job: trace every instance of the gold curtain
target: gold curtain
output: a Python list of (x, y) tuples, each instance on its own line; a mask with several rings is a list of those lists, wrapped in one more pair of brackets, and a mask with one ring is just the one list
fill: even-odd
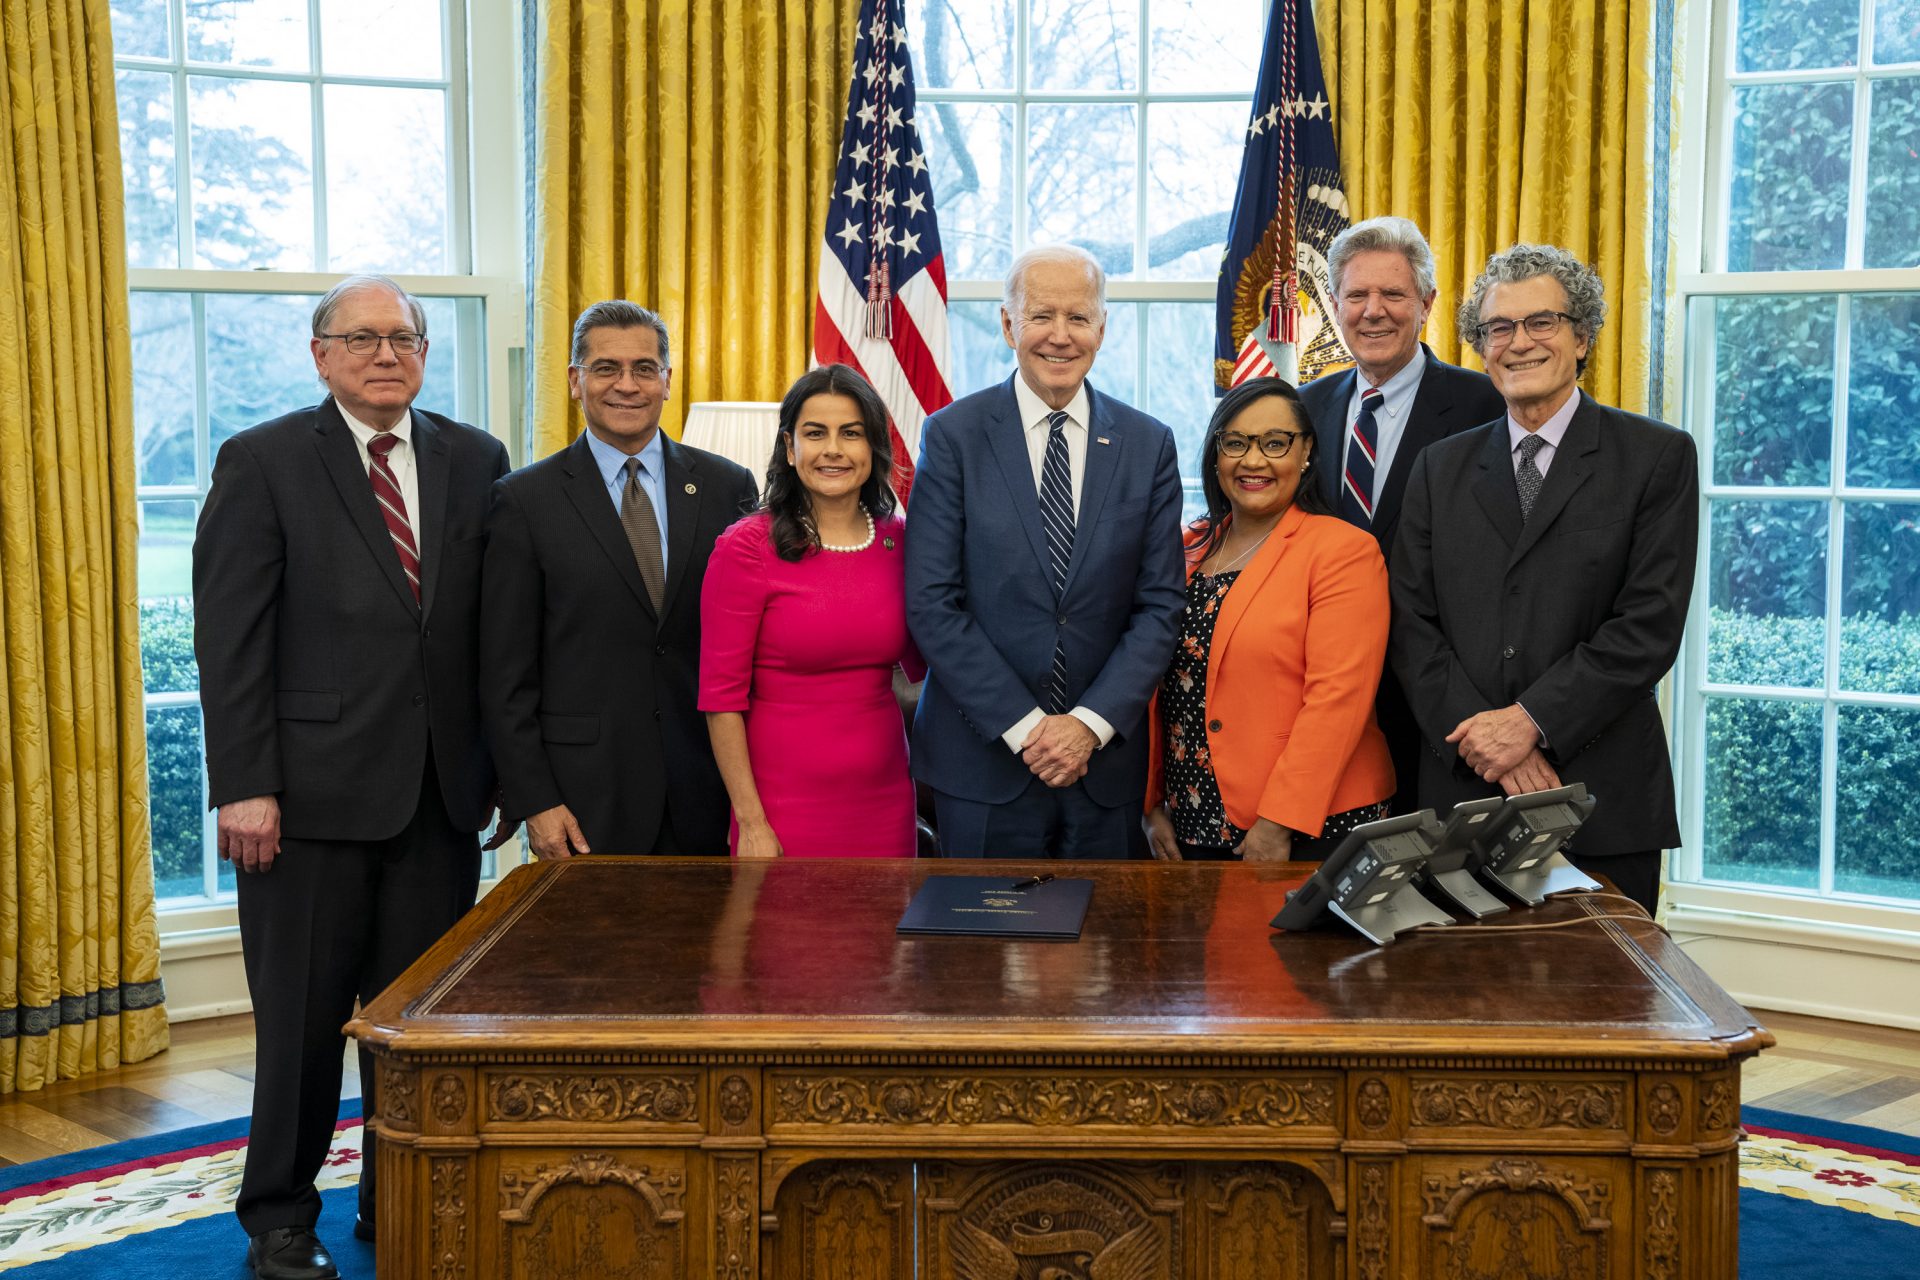
[(137, 530), (122, 183), (107, 0), (0, 0), (6, 75), (0, 94), (7, 120), (0, 134), (0, 620), (6, 637), (0, 708), (8, 732), (0, 742), (0, 1091), (25, 1089), (151, 1056), (168, 1045), (154, 913), (135, 570)]
[(1317, 0), (1315, 11), (1349, 204), (1355, 220), (1391, 212), (1420, 224), (1437, 258), (1440, 296), (1427, 336), (1441, 358), (1479, 364), (1457, 341), (1454, 310), (1489, 255), (1519, 241), (1557, 243), (1593, 265), (1605, 283), (1610, 310), (1583, 383), (1600, 401), (1643, 412), (1655, 334), (1651, 314), (1653, 195), (1648, 188), (1654, 145), (1654, 1), (1637, 0)]
[(535, 54), (532, 354), (534, 456), (544, 455), (571, 441), (581, 426), (564, 378), (571, 326), (579, 311), (596, 300), (622, 296), (660, 311), (669, 328), (675, 373), (663, 427), (677, 437), (687, 404), (714, 399), (776, 400), (810, 362), (814, 281), (851, 72), (859, 0), (540, 0)]

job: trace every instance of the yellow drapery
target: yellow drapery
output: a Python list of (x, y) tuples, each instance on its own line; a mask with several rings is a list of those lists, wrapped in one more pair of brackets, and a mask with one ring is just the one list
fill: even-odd
[(1654, 2), (1638, 0), (1317, 0), (1315, 12), (1348, 199), (1354, 220), (1391, 212), (1420, 224), (1437, 258), (1440, 297), (1426, 334), (1441, 358), (1479, 364), (1457, 341), (1454, 310), (1489, 255), (1518, 241), (1554, 242), (1594, 265), (1605, 285), (1610, 311), (1582, 385), (1600, 401), (1644, 411), (1654, 335), (1651, 314), (1652, 262), (1653, 198), (1648, 186), (1654, 145)]
[(622, 296), (659, 310), (670, 329), (674, 375), (663, 427), (677, 437), (687, 404), (716, 399), (777, 399), (810, 362), (814, 279), (852, 67), (858, 0), (540, 0), (535, 67), (532, 309), (533, 453), (539, 457), (570, 442), (582, 424), (568, 397), (565, 370), (572, 321), (586, 304)]
[(154, 911), (135, 571), (137, 542), (129, 330), (121, 171), (107, 0), (0, 0), (6, 79), (0, 90), (7, 126), (0, 134), (0, 618), (6, 638), (0, 709), (8, 733), (0, 742), (0, 1091), (38, 1088), (54, 1080), (146, 1058), (167, 1046)]

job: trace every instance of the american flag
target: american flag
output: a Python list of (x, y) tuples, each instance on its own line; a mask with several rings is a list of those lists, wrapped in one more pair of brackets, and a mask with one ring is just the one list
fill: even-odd
[(923, 418), (951, 402), (946, 276), (933, 203), (930, 170), (916, 123), (916, 104), (904, 20), (904, 0), (863, 0), (845, 125), (821, 255), (814, 342), (817, 363), (843, 362), (863, 372), (891, 412), (895, 489), (904, 502), (910, 487)]

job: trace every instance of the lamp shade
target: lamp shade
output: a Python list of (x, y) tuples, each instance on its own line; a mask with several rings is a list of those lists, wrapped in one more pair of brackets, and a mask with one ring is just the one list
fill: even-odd
[(763, 486), (764, 476), (778, 431), (779, 402), (703, 402), (691, 406), (687, 413), (682, 434), (683, 443), (720, 455), (745, 467), (754, 478), (757, 489)]

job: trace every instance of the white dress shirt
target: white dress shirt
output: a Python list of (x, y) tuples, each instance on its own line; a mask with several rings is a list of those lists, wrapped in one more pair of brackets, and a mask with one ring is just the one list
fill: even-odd
[[(1550, 468), (1553, 459), (1579, 405), (1580, 393), (1576, 390), (1560, 408), (1534, 433), (1545, 443), (1534, 456), (1535, 466), (1544, 479)], [(1507, 421), (1510, 444), (1510, 460), (1516, 472), (1520, 463), (1519, 446), (1530, 433), (1509, 414)]]
[[(1376, 444), (1370, 505), (1376, 508), (1405, 430), (1426, 366), (1425, 351), (1417, 349), (1406, 365), (1377, 387), (1384, 400), (1375, 415)], [(1357, 368), (1354, 387), (1349, 403), (1339, 457), (1333, 461), (1342, 470), (1350, 450), (1354, 426), (1361, 411), (1363, 398), (1371, 386)]]
[[(406, 509), (406, 516), (417, 552), (424, 556), (419, 510), (418, 476), (411, 439), (412, 422), (410, 409), (403, 419), (387, 432), (398, 444), (387, 454), (387, 462), (397, 481)], [(371, 486), (372, 456), (368, 448), (369, 442), (379, 433), (356, 418), (335, 401), (355, 440), (363, 467), (368, 471)]]
[[(1065, 408), (1068, 418), (1062, 429), (1067, 443), (1072, 500), (1077, 534), (1088, 448), (1090, 401), (1084, 380)], [(1053, 411), (1017, 372), (1012, 381), (1033, 471), (1036, 495), (1040, 490), (1046, 446), (1051, 432), (1048, 421)], [(1015, 753), (1020, 753), (1027, 737), (1045, 716), (1044, 710), (1037, 705), (1002, 735), (1003, 742)], [(1069, 713), (1094, 732), (1100, 748), (1108, 744), (1116, 732), (1111, 724), (1086, 706), (1075, 706)]]

